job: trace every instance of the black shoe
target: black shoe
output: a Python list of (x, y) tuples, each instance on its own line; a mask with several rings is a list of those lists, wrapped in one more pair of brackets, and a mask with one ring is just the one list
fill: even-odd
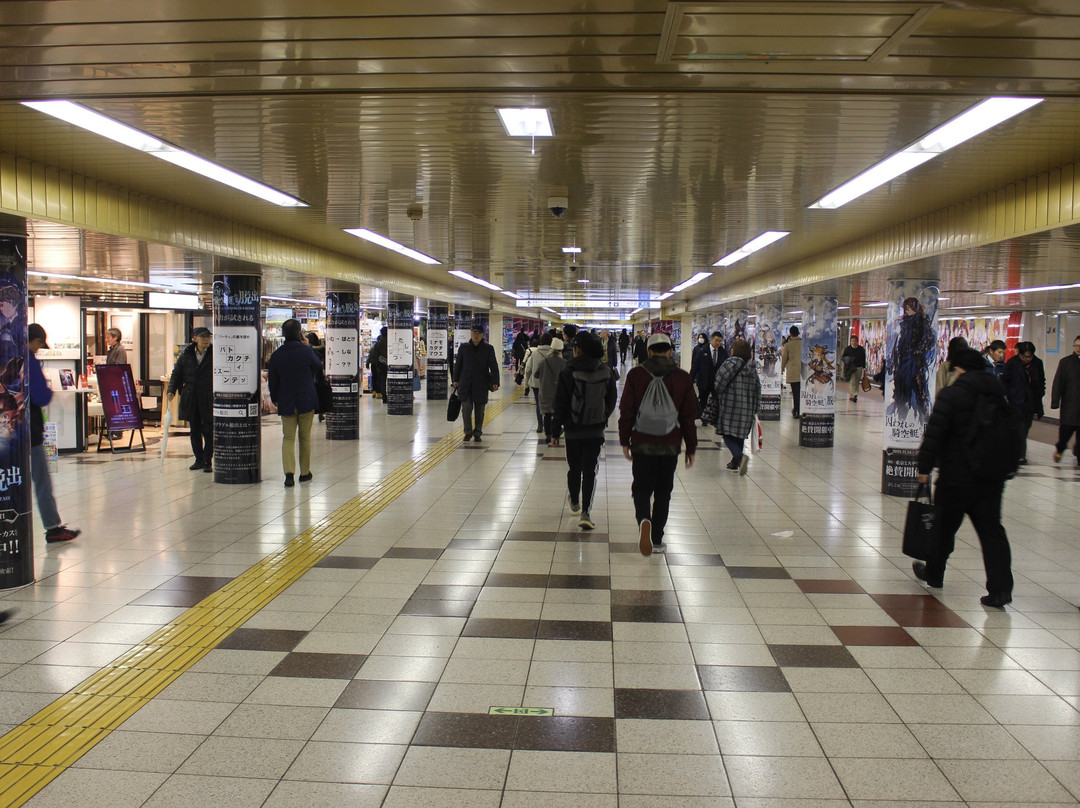
[(13, 616), (13, 612), (9, 610), (2, 610), (0, 613), (0, 625), (4, 624)]
[(988, 594), (980, 598), (980, 601), (984, 606), (1003, 609), (1007, 604), (1011, 603), (1011, 595), (999, 594), (1001, 595)]
[(473, 436), (473, 440), (478, 443), (482, 442), (482, 438), (481, 434), (477, 433)]
[(301, 483), (310, 481), (313, 477), (313, 474), (309, 472), (308, 474), (301, 474), (298, 479)]
[(79, 529), (73, 529), (63, 525), (46, 530), (46, 543), (51, 543), (64, 542), (73, 540), (79, 536), (81, 532)]
[(295, 485), (294, 474), (290, 473), (285, 473), (284, 487), (292, 487)]
[(919, 561), (915, 561), (912, 565), (914, 575), (920, 580), (924, 582), (929, 586), (935, 588), (943, 588), (943, 582), (939, 581), (931, 582), (927, 576), (927, 567), (926, 563)]
[(204, 464), (201, 460), (196, 460), (190, 467), (189, 465), (189, 470), (196, 471), (203, 468)]
[(472, 434), (467, 432), (464, 436), (463, 441), (468, 442), (472, 440)]
[(213, 469), (212, 464), (208, 462), (204, 465), (203, 469), (204, 473), (212, 473)]

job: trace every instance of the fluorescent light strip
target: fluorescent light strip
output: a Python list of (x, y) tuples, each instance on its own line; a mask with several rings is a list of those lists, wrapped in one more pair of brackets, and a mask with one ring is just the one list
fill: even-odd
[(671, 293), (677, 293), (698, 283), (713, 275), (713, 273), (709, 272), (698, 272), (689, 279), (679, 284), (671, 289)]
[(289, 207), (308, 207), (305, 202), (168, 143), (81, 105), (66, 101), (52, 101), (22, 102), (24, 105), (129, 147), (153, 156), (248, 194), (280, 206)]
[(317, 306), (325, 306), (325, 301), (321, 301), (296, 298), (263, 294), (260, 299), (279, 301), (301, 303)]
[(479, 285), (492, 290), (503, 292), (502, 288), (490, 282), (474, 276), (462, 270), (450, 270), (449, 274)]
[(945, 152), (1042, 102), (1042, 98), (991, 97), (935, 129), (914, 144), (888, 157), (842, 185), (809, 206), (810, 209), (836, 209)]
[(995, 295), (1018, 294), (1067, 289), (1080, 288), (1080, 283), (1057, 285), (1011, 289), (984, 293), (988, 295)]
[[(81, 281), (126, 286), (131, 286), (148, 289), (170, 291), (178, 291), (178, 287), (166, 285), (101, 277), (83, 276), (75, 276), (53, 272), (31, 271), (27, 270), (27, 275), (49, 279), (54, 279), (66, 281)], [(189, 287), (181, 287), (182, 290)]]
[(866, 304), (861, 305), (862, 308), (869, 308), (886, 307), (890, 305), (889, 301), (881, 301), (883, 302), (878, 302)]
[(438, 260), (405, 246), (386, 237), (364, 228), (354, 228), (343, 231), (352, 235), (391, 250), (422, 263), (432, 265), (441, 264)]
[(521, 299), (522, 296), (516, 293), (505, 290), (500, 291), (502, 294), (515, 299)]
[(667, 299), (673, 296), (674, 292), (669, 291), (665, 293), (658, 296), (656, 300), (662, 301)]
[(582, 248), (576, 247), (562, 247), (562, 252), (565, 254), (579, 254), (582, 252)]
[(712, 266), (729, 266), (743, 259), (749, 255), (789, 235), (789, 231), (766, 231), (748, 242), (738, 249), (718, 260)]
[(498, 108), (498, 114), (508, 135), (512, 137), (552, 137), (554, 133), (548, 109), (542, 108)]

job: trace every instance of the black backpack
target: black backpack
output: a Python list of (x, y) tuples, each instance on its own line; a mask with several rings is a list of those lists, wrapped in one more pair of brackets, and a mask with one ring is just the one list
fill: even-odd
[(978, 393), (970, 424), (964, 435), (964, 449), (972, 477), (979, 481), (990, 483), (1001, 483), (1014, 476), (1019, 466), (1023, 441), (1020, 417), (1003, 394)]
[(611, 371), (607, 365), (601, 364), (595, 371), (574, 370), (572, 374), (574, 385), (570, 406), (570, 422), (577, 426), (587, 426), (606, 425), (607, 421), (606, 398), (608, 386), (612, 378)]

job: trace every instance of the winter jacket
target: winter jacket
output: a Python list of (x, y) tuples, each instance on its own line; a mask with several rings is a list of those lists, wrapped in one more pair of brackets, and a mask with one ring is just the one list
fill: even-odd
[(953, 368), (950, 362), (945, 361), (938, 368), (935, 379), (935, 398), (940, 391), (946, 387), (950, 386), (956, 379), (958, 375)]
[(647, 342), (639, 336), (634, 338), (632, 352), (634, 360), (641, 364), (648, 358), (647, 346)]
[(535, 375), (536, 370), (540, 362), (547, 358), (551, 351), (551, 346), (548, 344), (533, 348), (527, 356), (524, 368), (524, 383), (533, 388), (537, 388), (541, 385)]
[(50, 403), (52, 396), (52, 391), (48, 385), (40, 363), (35, 354), (31, 352), (28, 356), (28, 380), (31, 421), (31, 446), (39, 446), (43, 444), (44, 436), (44, 415), (41, 409)]
[(784, 343), (781, 353), (781, 371), (785, 374), (784, 381), (789, 384), (794, 383), (801, 383), (802, 349), (802, 341), (800, 337), (791, 337)]
[(538, 398), (541, 414), (554, 414), (554, 409), (558, 378), (567, 361), (562, 356), (562, 352), (551, 351), (545, 358), (537, 362), (533, 379), (538, 382)]
[(972, 420), (979, 395), (986, 393), (1005, 397), (1005, 390), (991, 368), (986, 371), (970, 371), (961, 373), (951, 385), (943, 389), (938, 396), (926, 427), (918, 455), (918, 470), (920, 474), (929, 474), (935, 466), (939, 469), (939, 481), (952, 485), (974, 485), (981, 484), (973, 478), (963, 439)]
[(1002, 379), (1010, 403), (1022, 417), (1043, 416), (1043, 398), (1045, 394), (1045, 374), (1041, 361), (1034, 356), (1030, 365), (1025, 365), (1018, 354), (1007, 361)]
[(322, 372), (322, 366), (313, 349), (299, 341), (289, 340), (273, 352), (268, 363), (268, 386), (271, 399), (276, 406), (279, 415), (286, 416), (311, 412), (318, 408), (318, 400), (314, 381)]
[(190, 421), (192, 416), (197, 413), (203, 423), (210, 423), (213, 416), (213, 346), (208, 347), (201, 362), (198, 360), (194, 341), (181, 352), (172, 372), (167, 390), (168, 394), (179, 393), (179, 404), (178, 415), (181, 420)]
[(693, 350), (690, 374), (695, 385), (702, 389), (712, 390), (715, 375), (721, 365), (729, 356), (726, 348), (722, 345), (717, 349), (718, 361), (715, 365), (712, 357), (713, 347), (708, 341), (705, 344), (696, 346)]
[(128, 364), (128, 360), (126, 350), (119, 341), (107, 351), (106, 364), (112, 365), (115, 364)]
[[(564, 428), (566, 439), (603, 438), (608, 419), (615, 408), (618, 395), (615, 376), (608, 365), (602, 363), (600, 359), (588, 357), (581, 355), (568, 360), (559, 375), (556, 387), (554, 413), (557, 422)], [(602, 367), (607, 368), (610, 376), (605, 397), (605, 418), (604, 423), (593, 425), (577, 425), (571, 421), (571, 406), (575, 384), (573, 371), (592, 372)]]
[(748, 362), (738, 357), (730, 357), (721, 366), (716, 375), (713, 389), (718, 409), (716, 434), (745, 439), (750, 433), (754, 425), (754, 419), (760, 408), (761, 384), (753, 361)]
[(1080, 425), (1080, 356), (1074, 353), (1059, 362), (1052, 385), (1051, 400), (1051, 409), (1060, 409), (1060, 422), (1069, 425)]
[(490, 389), (499, 386), (499, 368), (494, 349), (490, 344), (483, 340), (477, 345), (470, 339), (459, 346), (454, 368), (454, 381), (458, 386), (457, 391), (460, 399), (483, 403), (488, 401)]
[[(686, 454), (691, 456), (696, 453), (697, 437), (695, 422), (697, 415), (697, 405), (691, 377), (687, 372), (678, 367), (672, 358), (665, 356), (653, 356), (627, 373), (620, 405), (619, 430), (620, 444), (645, 454), (656, 453), (678, 454), (681, 442), (686, 444)], [(638, 411), (646, 390), (653, 376), (661, 375), (678, 413), (678, 424), (666, 437), (641, 433), (634, 429)]]

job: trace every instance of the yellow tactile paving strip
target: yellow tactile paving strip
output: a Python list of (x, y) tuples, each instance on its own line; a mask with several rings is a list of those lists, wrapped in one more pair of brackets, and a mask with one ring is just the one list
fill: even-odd
[[(462, 435), (458, 429), (369, 488), (220, 589), (0, 738), (0, 808), (19, 807), (131, 716), (321, 560), (461, 446)], [(490, 403), (485, 420), (492, 420), (522, 395), (522, 388), (516, 387), (509, 396)]]

